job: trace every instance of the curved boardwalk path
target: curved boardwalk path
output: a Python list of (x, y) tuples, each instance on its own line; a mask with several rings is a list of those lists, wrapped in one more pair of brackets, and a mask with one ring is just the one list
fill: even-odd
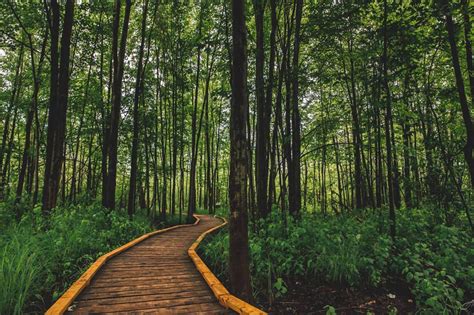
[(187, 314), (228, 314), (230, 311), (221, 306), (187, 254), (187, 250), (202, 233), (223, 223), (221, 219), (202, 215), (199, 224), (180, 227), (151, 237), (130, 248), (107, 261), (96, 274), (89, 285), (75, 300), (68, 314), (101, 313), (154, 314), (158, 313)]

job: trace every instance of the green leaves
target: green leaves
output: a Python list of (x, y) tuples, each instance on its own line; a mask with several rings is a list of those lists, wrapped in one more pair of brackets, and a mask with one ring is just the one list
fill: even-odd
[(329, 305), (327, 305), (324, 307), (326, 310), (326, 315), (336, 315), (337, 313), (336, 314), (336, 310), (333, 306)]
[(286, 285), (282, 278), (277, 278), (276, 282), (274, 283), (274, 287), (276, 291), (276, 296), (279, 297), (285, 294), (287, 291)]
[[(397, 246), (402, 252), (395, 257), (393, 267), (400, 272), (411, 286), (419, 308), (424, 313), (455, 313), (461, 310), (465, 289), (469, 289), (474, 278), (469, 273), (469, 249), (473, 244), (469, 235), (459, 228), (442, 225), (431, 226), (427, 221), (428, 216), (425, 210), (416, 210), (411, 214), (402, 216), (400, 226), (402, 235), (397, 242)], [(430, 233), (423, 233), (423, 231), (433, 231)]]
[[(290, 216), (286, 226), (281, 215), (274, 211), (268, 219), (259, 221), (255, 231), (250, 231), (251, 268), (254, 293), (258, 296), (266, 293), (269, 286), (274, 296), (279, 297), (287, 293), (285, 280), (297, 276), (302, 276), (313, 282), (317, 281), (341, 285), (345, 287), (383, 287), (388, 278), (401, 278), (409, 284), (421, 312), (429, 314), (441, 312), (450, 313), (460, 310), (466, 290), (471, 290), (474, 283), (473, 251), (474, 245), (468, 234), (459, 228), (436, 224), (427, 209), (413, 209), (406, 211), (402, 209), (398, 214), (398, 225), (399, 235), (394, 245), (388, 235), (387, 226), (377, 214), (361, 214), (357, 220), (354, 215), (334, 216), (303, 215), (302, 220), (294, 221)], [(214, 271), (223, 279), (227, 277), (228, 259), (227, 245), (228, 237), (227, 231), (223, 231), (211, 239), (202, 248), (207, 261)], [(331, 315), (332, 309), (329, 305), (325, 310)], [(392, 314), (397, 313), (394, 308)]]

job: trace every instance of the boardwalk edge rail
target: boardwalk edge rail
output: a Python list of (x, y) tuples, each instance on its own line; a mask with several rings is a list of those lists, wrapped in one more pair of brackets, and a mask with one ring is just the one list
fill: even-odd
[(75, 281), (71, 287), (47, 310), (45, 314), (48, 315), (64, 314), (75, 299), (90, 283), (94, 276), (105, 263), (113, 257), (121, 253), (139, 243), (155, 235), (163, 233), (177, 228), (195, 225), (199, 224), (200, 220), (198, 216), (193, 216), (197, 219), (194, 223), (177, 225), (170, 227), (154, 231), (143, 235), (119, 247), (112, 251), (105, 254), (100, 257), (83, 273), (79, 279)]
[(248, 303), (231, 294), (207, 266), (199, 256), (196, 251), (201, 241), (208, 235), (216, 231), (226, 225), (228, 221), (224, 218), (220, 217), (224, 222), (220, 225), (208, 230), (201, 234), (188, 250), (188, 254), (212, 291), (219, 302), (223, 306), (231, 309), (240, 314), (249, 315), (255, 315), (259, 314), (263, 315), (268, 314), (263, 311)]

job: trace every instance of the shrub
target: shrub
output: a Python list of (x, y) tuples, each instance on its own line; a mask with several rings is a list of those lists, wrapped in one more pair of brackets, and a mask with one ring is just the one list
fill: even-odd
[[(400, 278), (410, 285), (421, 313), (453, 313), (460, 312), (464, 296), (472, 295), (474, 283), (474, 241), (462, 227), (448, 226), (441, 224), (434, 220), (427, 209), (401, 209), (397, 214), (397, 238), (394, 244), (389, 236), (387, 217), (371, 210), (354, 212), (348, 215), (326, 216), (304, 214), (300, 220), (294, 220), (289, 216), (286, 224), (283, 216), (275, 211), (265, 220), (259, 220), (249, 234), (249, 243), (251, 258), (251, 269), (254, 294), (264, 299), (284, 294), (286, 290), (284, 279), (297, 276), (310, 280), (348, 287), (379, 287), (384, 285), (389, 277)], [(224, 230), (203, 242), (200, 249), (205, 259), (220, 278), (226, 280), (228, 269), (228, 231)]]
[(0, 314), (18, 314), (27, 311), (42, 312), (68, 288), (98, 257), (147, 232), (151, 231), (151, 226), (148, 219), (140, 213), (136, 215), (133, 221), (129, 220), (126, 214), (116, 211), (110, 212), (97, 205), (60, 207), (55, 209), (48, 218), (42, 216), (40, 207), (36, 207), (31, 211), (25, 213), (19, 223), (15, 223), (6, 212), (13, 212), (10, 206), (0, 205), (0, 224), (7, 227), (0, 235)]

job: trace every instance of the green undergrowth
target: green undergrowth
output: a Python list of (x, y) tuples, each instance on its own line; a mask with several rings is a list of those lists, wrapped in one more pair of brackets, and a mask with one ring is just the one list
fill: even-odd
[(214, 215), (220, 217), (227, 217), (228, 215), (228, 209), (224, 207), (216, 207), (216, 209), (215, 209), (211, 212), (206, 209), (197, 209), (196, 212), (197, 215)]
[[(40, 206), (29, 211), (25, 211), (19, 223), (13, 216), (12, 205), (3, 202), (0, 206), (0, 314), (21, 314), (26, 312), (41, 313), (59, 297), (98, 257), (153, 229), (145, 213), (138, 212), (131, 222), (124, 211), (107, 211), (98, 205), (81, 205), (56, 208), (48, 218), (42, 217)], [(156, 224), (156, 228), (172, 225), (179, 222), (178, 218), (170, 217), (168, 221)]]
[[(460, 312), (463, 304), (473, 297), (474, 287), (474, 241), (464, 227), (448, 226), (434, 222), (428, 209), (411, 209), (397, 212), (397, 226), (398, 236), (394, 245), (388, 234), (388, 224), (385, 213), (371, 210), (354, 212), (349, 215), (327, 216), (306, 214), (298, 221), (288, 218), (286, 228), (282, 216), (275, 211), (265, 220), (261, 220), (249, 231), (251, 260), (252, 285), (258, 300), (266, 301), (270, 298), (282, 296), (287, 292), (286, 279), (297, 276), (305, 278), (310, 283), (323, 283), (355, 288), (383, 287), (390, 280), (396, 279), (409, 287), (416, 300), (418, 311), (423, 314), (450, 314)], [(227, 282), (228, 268), (228, 230), (224, 229), (213, 237), (207, 238), (200, 248), (201, 253), (214, 272), (223, 280)]]

